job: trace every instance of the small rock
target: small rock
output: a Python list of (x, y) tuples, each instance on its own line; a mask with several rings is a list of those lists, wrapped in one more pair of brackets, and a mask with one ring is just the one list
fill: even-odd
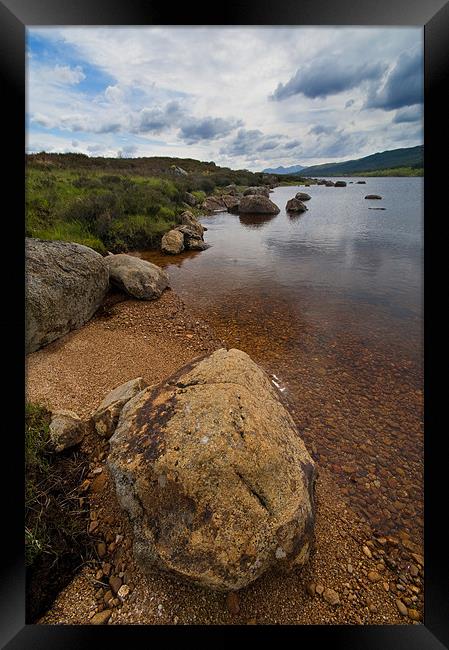
[(330, 588), (326, 588), (323, 593), (323, 597), (325, 601), (334, 606), (339, 605), (340, 601), (338, 593), (334, 590)]
[(365, 555), (369, 558), (371, 559), (372, 558), (372, 554), (368, 546), (364, 545), (363, 544), (362, 550)]
[(49, 433), (51, 442), (56, 452), (61, 452), (80, 443), (85, 435), (85, 428), (84, 424), (76, 413), (68, 410), (61, 410), (53, 413), (49, 428)]
[(231, 614), (235, 615), (239, 613), (240, 609), (239, 600), (238, 596), (236, 592), (228, 592), (226, 600), (228, 609)]
[(372, 582), (376, 582), (380, 580), (381, 579), (381, 575), (377, 572), (373, 571), (370, 571), (368, 574), (368, 579)]
[(114, 593), (117, 594), (119, 590), (122, 585), (122, 579), (117, 576), (112, 576), (109, 580), (109, 584)]
[(389, 583), (387, 582), (383, 582), (383, 587), (386, 592), (390, 591), (389, 590)]
[(91, 620), (91, 624), (96, 625), (103, 625), (107, 623), (112, 613), (112, 610), (108, 609), (106, 609), (106, 610), (99, 612), (93, 616)]
[(307, 584), (306, 589), (308, 594), (312, 597), (314, 597), (315, 596), (316, 586), (314, 582), (311, 582)]
[(102, 568), (103, 573), (106, 577), (107, 576), (110, 574), (111, 568), (111, 564), (109, 563), (103, 563)]
[(128, 595), (130, 591), (130, 590), (129, 586), (123, 584), (119, 589), (117, 593), (118, 597), (122, 600), (124, 600)]
[(99, 526), (99, 522), (96, 520), (90, 522), (88, 530), (89, 534), (93, 533), (98, 527)]
[(401, 600), (397, 599), (395, 601), (397, 607), (399, 611), (402, 616), (407, 616), (408, 614), (408, 612), (407, 608)]
[(347, 569), (350, 574), (354, 573), (353, 572), (353, 568), (351, 564), (348, 564)]
[(408, 612), (408, 614), (409, 618), (415, 621), (421, 621), (421, 616), (419, 612), (415, 609), (410, 609), (409, 607)]
[(113, 594), (111, 590), (108, 590), (105, 594), (103, 599), (105, 604), (108, 605), (109, 603), (113, 598)]
[(324, 591), (324, 586), (320, 584), (317, 584), (315, 590), (319, 595), (322, 595)]
[(99, 557), (102, 558), (106, 555), (106, 544), (103, 542), (99, 542), (97, 545), (97, 552)]
[(417, 566), (413, 564), (411, 564), (410, 567), (410, 573), (413, 577), (417, 577), (419, 574), (419, 570)]
[(377, 606), (371, 603), (372, 604), (369, 604), (369, 611), (374, 614), (378, 612)]

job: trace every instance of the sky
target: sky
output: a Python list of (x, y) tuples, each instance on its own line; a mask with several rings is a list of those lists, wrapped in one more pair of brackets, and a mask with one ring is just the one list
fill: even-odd
[(423, 29), (414, 27), (132, 27), (63, 27), (27, 28), (27, 86), (26, 137), (28, 152), (74, 152), (111, 157), (169, 156), (211, 161), (221, 166), (256, 171), (269, 167), (316, 164), (358, 158), (380, 151), (423, 144)]

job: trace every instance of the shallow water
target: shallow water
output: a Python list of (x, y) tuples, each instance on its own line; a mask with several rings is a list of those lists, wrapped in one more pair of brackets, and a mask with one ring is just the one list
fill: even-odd
[[(271, 373), (289, 403), (303, 438), (315, 459), (332, 470), (353, 507), (382, 533), (409, 532), (416, 543), (421, 544), (423, 523), (422, 322), (423, 184), (422, 178), (366, 178), (366, 185), (356, 184), (357, 178), (347, 178), (347, 187), (279, 187), (269, 196), (282, 210), (277, 216), (252, 216), (221, 213), (201, 219), (210, 248), (202, 252), (169, 257), (150, 251), (138, 255), (168, 268), (173, 288), (197, 315), (208, 322), (229, 345), (243, 349)], [(291, 216), (284, 211), (285, 203), (300, 190), (312, 195), (305, 213)], [(365, 200), (365, 194), (381, 194), (382, 200)]]

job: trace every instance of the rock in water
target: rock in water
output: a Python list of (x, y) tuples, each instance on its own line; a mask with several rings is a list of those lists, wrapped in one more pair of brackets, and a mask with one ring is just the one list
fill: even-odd
[(370, 194), (365, 196), (365, 199), (375, 199), (380, 200), (383, 198), (379, 195), (374, 194)]
[(306, 201), (311, 199), (311, 197), (309, 194), (302, 192), (298, 192), (294, 197), (300, 201)]
[(84, 424), (77, 414), (68, 410), (61, 410), (53, 413), (49, 428), (49, 433), (51, 442), (56, 452), (61, 452), (80, 443), (85, 435), (85, 428)]
[(343, 181), (340, 180), (335, 182), (335, 187), (346, 187), (347, 185), (348, 184), (344, 181)]
[(113, 284), (130, 295), (136, 298), (148, 300), (159, 298), (163, 291), (169, 284), (169, 278), (168, 274), (156, 265), (145, 260), (125, 254), (119, 254), (106, 256), (105, 261), (109, 269), (110, 279)]
[(202, 225), (190, 211), (184, 211), (180, 216), (181, 224), (188, 227), (197, 234), (198, 237), (203, 238), (204, 228)]
[(49, 241), (27, 238), (25, 249), (26, 277), (26, 352), (32, 352), (44, 346), (72, 330), (84, 325), (93, 315), (100, 305), (109, 287), (109, 273), (103, 257), (92, 249), (79, 244), (59, 241)]
[(143, 570), (163, 569), (178, 577), (209, 588), (224, 591), (235, 591), (254, 581), (270, 567), (288, 570), (302, 566), (308, 559), (313, 539), (315, 466), (300, 437), (292, 418), (281, 402), (267, 375), (242, 351), (220, 349), (209, 356), (192, 362), (161, 384), (145, 389), (124, 406), (115, 432), (110, 440), (111, 450), (108, 461), (120, 504), (128, 513), (134, 528), (134, 554)]
[(305, 205), (302, 201), (296, 198), (291, 198), (287, 203), (285, 208), (287, 212), (302, 212), (307, 211), (308, 208)]
[(278, 214), (280, 211), (278, 206), (265, 196), (259, 194), (257, 195), (248, 195), (243, 197), (240, 201), (238, 208), (239, 213), (266, 214)]
[(183, 234), (176, 230), (171, 230), (162, 237), (161, 245), (161, 249), (163, 253), (170, 254), (178, 254), (184, 250), (184, 238)]
[(99, 406), (97, 410), (92, 413), (92, 417), (97, 433), (102, 436), (108, 438), (114, 433), (121, 411), (125, 404), (147, 386), (146, 382), (140, 377), (131, 380), (117, 387), (108, 394)]

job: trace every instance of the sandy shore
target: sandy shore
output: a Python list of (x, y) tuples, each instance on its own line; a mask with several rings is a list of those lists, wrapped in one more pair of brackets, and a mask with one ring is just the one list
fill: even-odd
[[(411, 624), (421, 617), (418, 603), (422, 600), (423, 577), (420, 556), (411, 559), (406, 572), (393, 558), (406, 539), (376, 538), (348, 506), (329, 472), (319, 467), (315, 549), (308, 566), (300, 572), (289, 575), (267, 574), (232, 598), (180, 583), (165, 575), (144, 576), (135, 565), (131, 552), (132, 536), (128, 521), (119, 508), (105, 463), (108, 443), (91, 432), (82, 445), (91, 458), (88, 493), (92, 521), (98, 522), (91, 539), (98, 552), (97, 562), (85, 566), (56, 600), (52, 608), (39, 622), (46, 624), (84, 624), (102, 619), (109, 624)], [(160, 300), (152, 302), (125, 300), (119, 293), (109, 296), (104, 308), (90, 323), (29, 356), (27, 360), (27, 399), (45, 404), (51, 409), (63, 408), (73, 410), (85, 419), (110, 390), (129, 379), (141, 376), (150, 384), (158, 382), (192, 359), (226, 345), (205, 324), (192, 316), (179, 298), (171, 291), (166, 291)], [(114, 593), (122, 583), (128, 586), (122, 600)]]

